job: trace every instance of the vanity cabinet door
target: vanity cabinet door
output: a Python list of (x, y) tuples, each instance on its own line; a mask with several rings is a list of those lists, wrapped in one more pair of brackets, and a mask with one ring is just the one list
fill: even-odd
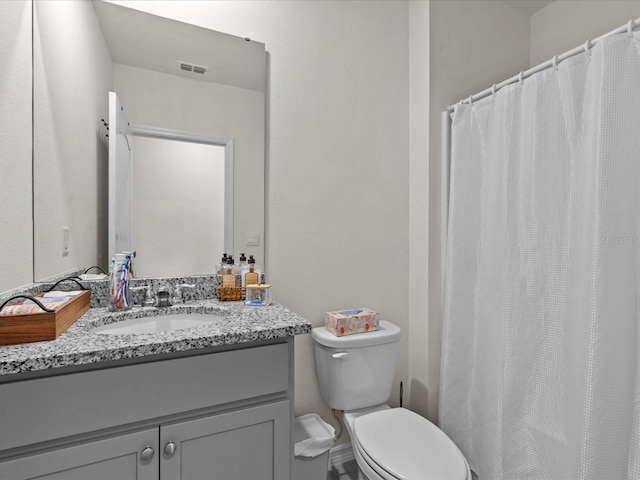
[(288, 400), (272, 403), (179, 423), (164, 425), (160, 427), (161, 465), (161, 478), (176, 480), (257, 480), (281, 480), (290, 478), (289, 465), (290, 453), (290, 409)]
[(146, 430), (108, 438), (28, 456), (16, 459), (0, 462), (0, 479), (23, 480), (31, 479), (48, 480), (159, 480), (158, 428)]

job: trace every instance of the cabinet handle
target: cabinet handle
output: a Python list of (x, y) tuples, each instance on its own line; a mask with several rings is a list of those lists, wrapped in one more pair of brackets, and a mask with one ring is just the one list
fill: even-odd
[(169, 456), (171, 456), (175, 454), (177, 447), (176, 445), (172, 440), (165, 445), (164, 449), (164, 453)]
[(148, 461), (152, 459), (155, 453), (153, 448), (149, 446), (145, 447), (147, 448), (144, 448), (140, 455), (141, 460), (146, 461)]

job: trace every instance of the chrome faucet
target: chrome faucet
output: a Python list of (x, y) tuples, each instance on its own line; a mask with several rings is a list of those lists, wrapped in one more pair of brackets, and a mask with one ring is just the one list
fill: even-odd
[(159, 307), (168, 307), (172, 305), (170, 291), (168, 286), (162, 286), (158, 288), (156, 300), (154, 306)]

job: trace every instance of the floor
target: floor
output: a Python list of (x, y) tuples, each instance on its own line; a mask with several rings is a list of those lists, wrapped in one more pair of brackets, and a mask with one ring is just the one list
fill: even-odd
[[(328, 471), (327, 480), (357, 480), (358, 478), (356, 461), (352, 460), (343, 464), (339, 464), (338, 466), (334, 466)], [(472, 471), (472, 480), (480, 480), (476, 473)]]
[(327, 480), (357, 480), (358, 477), (357, 470), (356, 460), (352, 460), (345, 463), (340, 464), (336, 466), (332, 466), (330, 470), (328, 471)]

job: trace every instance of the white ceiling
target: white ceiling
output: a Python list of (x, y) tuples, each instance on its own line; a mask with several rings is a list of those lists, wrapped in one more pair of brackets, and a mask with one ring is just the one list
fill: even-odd
[(543, 8), (553, 2), (555, 0), (501, 0), (505, 3), (509, 5), (529, 13), (532, 14), (537, 11)]

